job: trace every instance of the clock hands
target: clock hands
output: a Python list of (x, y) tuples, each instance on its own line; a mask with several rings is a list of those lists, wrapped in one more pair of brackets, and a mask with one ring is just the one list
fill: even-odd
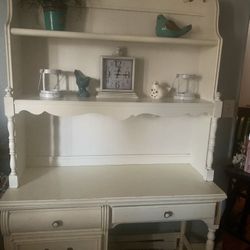
[(117, 79), (120, 74), (121, 67), (119, 66), (117, 70), (116, 77)]
[(133, 60), (125, 58), (118, 58), (114, 57), (116, 58), (109, 58), (104, 61), (103, 62), (102, 68), (103, 72), (102, 71), (103, 80), (102, 84), (104, 85), (103, 89), (111, 90), (115, 90), (123, 92), (124, 91), (131, 90), (133, 87)]
[(117, 82), (116, 81), (115, 86), (118, 90), (120, 88), (120, 84)]
[(125, 76), (127, 79), (130, 75), (129, 72), (124, 73), (120, 73), (120, 68), (118, 68), (118, 70), (116, 74), (116, 78), (118, 78), (118, 76)]
[(123, 73), (117, 75), (122, 76), (129, 76), (129, 73), (127, 73), (121, 74)]

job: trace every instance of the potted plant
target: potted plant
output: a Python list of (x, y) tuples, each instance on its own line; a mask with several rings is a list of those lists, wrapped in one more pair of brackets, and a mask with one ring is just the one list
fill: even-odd
[(65, 28), (65, 22), (67, 10), (68, 6), (79, 6), (79, 8), (82, 4), (82, 0), (22, 0), (20, 1), (24, 4), (25, 3), (33, 5), (37, 5), (42, 7), (44, 15), (45, 28), (48, 30), (64, 30)]

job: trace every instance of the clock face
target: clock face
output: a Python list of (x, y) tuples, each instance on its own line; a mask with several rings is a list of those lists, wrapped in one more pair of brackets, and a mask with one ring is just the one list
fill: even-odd
[(134, 79), (134, 58), (126, 57), (103, 57), (102, 64), (102, 90), (125, 91), (133, 91), (134, 85), (133, 83)]

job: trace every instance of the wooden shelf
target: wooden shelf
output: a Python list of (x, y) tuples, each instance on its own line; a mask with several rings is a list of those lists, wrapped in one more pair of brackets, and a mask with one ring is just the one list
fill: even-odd
[(14, 102), (15, 108), (15, 113), (19, 113), (22, 111), (27, 111), (33, 114), (38, 115), (44, 112), (58, 116), (71, 116), (91, 113), (95, 113), (115, 117), (118, 119), (126, 119), (131, 116), (137, 116), (143, 114), (149, 114), (159, 116), (170, 116), (191, 115), (195, 116), (202, 115), (213, 115), (215, 103), (198, 99), (194, 101), (183, 101), (171, 99), (159, 100), (154, 100), (147, 98), (139, 98), (135, 100), (131, 99), (100, 99), (92, 98), (82, 99), (76, 96), (65, 96), (64, 98), (57, 100), (44, 100), (37, 98), (16, 99)]
[(213, 39), (201, 39), (179, 38), (163, 38), (159, 37), (141, 36), (119, 35), (108, 34), (86, 33), (81, 32), (61, 31), (53, 31), (33, 29), (11, 28), (11, 34), (19, 36), (41, 37), (54, 38), (78, 39), (89, 40), (112, 41), (135, 42), (143, 43), (164, 44), (188, 45), (199, 46), (216, 46), (218, 42), (216, 39), (212, 40)]

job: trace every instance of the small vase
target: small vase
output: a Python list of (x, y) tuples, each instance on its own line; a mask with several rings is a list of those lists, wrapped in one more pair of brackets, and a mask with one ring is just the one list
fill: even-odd
[(61, 30), (65, 30), (66, 8), (64, 9), (60, 9), (56, 10), (54, 9), (52, 10), (44, 9), (44, 16), (45, 26), (46, 30), (56, 30), (60, 31)]

